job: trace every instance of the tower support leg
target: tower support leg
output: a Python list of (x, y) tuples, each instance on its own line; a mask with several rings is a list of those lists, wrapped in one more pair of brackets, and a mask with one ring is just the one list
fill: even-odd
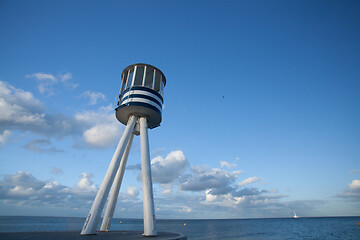
[(131, 116), (129, 119), (128, 123), (122, 136), (117, 147), (106, 174), (103, 181), (101, 186), (96, 196), (92, 206), (88, 215), (86, 219), (82, 230), (80, 235), (87, 235), (96, 234), (96, 229), (99, 221), (107, 198), (116, 173), (119, 167), (120, 159), (124, 153), (126, 147), (130, 137), (132, 134), (137, 117)]
[(119, 193), (120, 188), (121, 186), (128, 157), (132, 143), (133, 138), (134, 134), (131, 134), (130, 138), (127, 144), (127, 146), (121, 160), (120, 165), (116, 174), (114, 181), (113, 186), (111, 190), (109, 200), (108, 202), (100, 229), (100, 231), (109, 231), (111, 226), (111, 224)]
[(147, 121), (145, 117), (140, 117), (140, 130), (141, 152), (141, 161), (142, 183), (143, 200), (144, 222), (144, 236), (156, 236), (157, 234), (154, 203), (152, 183), (151, 170), (149, 149), (149, 145), (148, 134), (147, 129), (148, 129), (147, 125)]

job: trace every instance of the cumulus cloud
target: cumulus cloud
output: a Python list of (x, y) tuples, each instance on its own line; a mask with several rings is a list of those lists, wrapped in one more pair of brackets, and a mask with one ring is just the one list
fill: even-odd
[(352, 190), (360, 190), (360, 180), (354, 180), (349, 184), (349, 188)]
[[(112, 146), (117, 140), (121, 133), (122, 128), (115, 118), (113, 110), (110, 106), (102, 107), (96, 110), (79, 112), (73, 116), (68, 116), (61, 114), (47, 114), (45, 111), (45, 106), (29, 92), (14, 87), (7, 83), (0, 81), (0, 112), (3, 112), (0, 116), (0, 142), (5, 143), (11, 134), (11, 130), (28, 131), (49, 138), (53, 137), (58, 138), (62, 138), (68, 136), (82, 136), (83, 142), (77, 144), (77, 146), (86, 147), (106, 148)], [(46, 140), (36, 140), (28, 143), (25, 147), (30, 150), (38, 152), (57, 152), (58, 149), (49, 147), (45, 149), (45, 145), (50, 145)], [(52, 80), (51, 76), (44, 74), (39, 74), (36, 78)], [(69, 77), (63, 76), (63, 82)]]
[(82, 124), (69, 117), (60, 114), (56, 115), (52, 115), (46, 114), (44, 104), (38, 100), (29, 92), (14, 87), (7, 83), (0, 81), (0, 112), (2, 113), (0, 116), (0, 131), (9, 131), (12, 129), (23, 131), (27, 131), (46, 136), (61, 137), (78, 133), (83, 129)]
[(98, 189), (90, 179), (93, 175), (85, 173), (81, 174), (79, 182), (73, 187), (68, 187), (63, 185), (56, 181), (46, 180), (40, 180), (36, 178), (29, 172), (18, 171), (17, 174), (11, 175), (5, 175), (3, 180), (0, 181), (0, 200), (7, 201), (7, 203), (12, 203), (16, 204), (20, 201), (29, 205), (34, 205), (38, 206), (44, 204), (44, 205), (59, 206), (64, 208), (81, 207), (84, 205), (88, 205), (88, 200), (93, 199)]
[(350, 200), (351, 201), (360, 201), (360, 180), (356, 179), (349, 184), (348, 183), (348, 188), (346, 188), (342, 193), (337, 196), (343, 198)]
[(183, 174), (186, 169), (188, 162), (184, 154), (181, 150), (176, 150), (178, 151), (172, 151), (164, 158), (160, 156), (154, 158), (151, 162), (151, 168), (153, 181), (157, 183), (166, 184), (174, 182), (181, 174)]
[(0, 110), (2, 113), (0, 116), (0, 122), (2, 126), (6, 126), (12, 123), (20, 126), (23, 125), (30, 125), (39, 122), (43, 122), (44, 116), (43, 109), (44, 111), (44, 106), (39, 100), (35, 99), (31, 93), (16, 88), (5, 82), (0, 81)]
[(31, 151), (39, 153), (56, 153), (65, 152), (62, 150), (60, 150), (55, 147), (51, 146), (51, 142), (49, 140), (45, 139), (38, 139), (31, 141), (23, 147)]
[(248, 208), (254, 208), (254, 207), (258, 208), (274, 206), (278, 203), (278, 199), (285, 197), (281, 195), (275, 195), (269, 194), (269, 191), (264, 190), (260, 190), (256, 188), (243, 188), (245, 189), (235, 190), (226, 194), (216, 195), (212, 194), (211, 190), (206, 190), (206, 197), (202, 204), (207, 205), (212, 205), (221, 206), (229, 208), (241, 209)]
[(52, 75), (54, 74), (44, 73), (35, 73), (33, 74), (26, 75), (27, 78), (31, 78), (36, 80), (38, 84), (38, 90), (41, 94), (45, 94), (46, 92), (49, 96), (54, 94), (54, 88), (56, 84), (61, 83), (65, 86), (72, 89), (76, 88), (79, 84), (71, 83), (72, 73), (60, 74), (57, 76)]
[(89, 91), (85, 91), (81, 96), (85, 98), (89, 99), (89, 104), (92, 105), (98, 104), (97, 103), (97, 101), (101, 99), (102, 100), (106, 99), (104, 94), (100, 92), (96, 92), (88, 90)]
[(76, 120), (92, 126), (87, 129), (83, 132), (83, 136), (86, 146), (98, 148), (105, 148), (114, 145), (119, 139), (122, 130), (122, 126), (118, 122), (114, 116), (113, 110), (110, 105), (106, 107), (101, 107), (96, 111), (85, 111), (81, 113), (76, 114), (75, 117)]
[[(237, 184), (238, 178), (242, 171), (232, 171), (214, 168), (208, 168), (204, 166), (193, 166), (190, 173), (180, 175), (178, 188), (185, 192), (189, 192), (203, 196), (199, 201), (201, 206), (194, 206), (188, 205), (193, 209), (200, 209), (206, 206), (207, 212), (212, 211), (221, 212), (220, 217), (226, 212), (229, 214), (223, 217), (228, 217), (233, 216), (232, 213), (242, 214), (245, 212), (250, 213), (250, 209), (260, 209), (265, 212), (269, 212), (269, 209), (275, 209), (278, 207), (282, 209), (286, 207), (284, 204), (280, 204), (278, 200), (286, 196), (284, 196), (264, 189), (244, 187), (249, 184), (261, 180), (261, 177), (254, 177), (248, 178)], [(228, 166), (225, 162), (222, 166)]]
[[(71, 216), (85, 216), (88, 212), (99, 188), (92, 181), (93, 175), (89, 173), (81, 173), (79, 181), (73, 186), (66, 186), (57, 181), (51, 180), (39, 180), (30, 173), (19, 170), (16, 174), (9, 174), (0, 179), (0, 203), (1, 207), (0, 212), (12, 213), (6, 210), (11, 208), (13, 212), (31, 211), (32, 214), (43, 215), (44, 211), (48, 213), (52, 211), (55, 215), (64, 216), (64, 214)], [(135, 187), (130, 185), (124, 193), (120, 193), (119, 198), (121, 202), (116, 210), (118, 212), (121, 207), (126, 209), (120, 210), (122, 215), (125, 213), (132, 217), (142, 217), (142, 201), (138, 200), (139, 190)]]
[(98, 189), (97, 188), (94, 184), (91, 179), (94, 176), (90, 173), (82, 173), (80, 176), (81, 179), (80, 180), (72, 190), (75, 193), (79, 195), (91, 196), (96, 194)]
[[(288, 203), (283, 201), (286, 196), (278, 194), (268, 193), (270, 192), (257, 189), (251, 189), (248, 191), (244, 191), (240, 194), (236, 195), (236, 191), (220, 195), (212, 195), (210, 189), (205, 191), (193, 192), (184, 191), (176, 192), (172, 194), (160, 195), (155, 196), (156, 200), (157, 216), (169, 218), (187, 218), (190, 216), (193, 218), (204, 218), (204, 213), (206, 213), (206, 218), (213, 218), (217, 219), (222, 218), (235, 218), (258, 217), (272, 217), (276, 216), (283, 217), (291, 217), (294, 210), (293, 206), (289, 208)], [(309, 210), (309, 208), (313, 210), (314, 206), (309, 204), (305, 205), (299, 202), (299, 211), (305, 214), (306, 213), (314, 212)], [(189, 212), (183, 211), (189, 208)]]
[[(197, 191), (189, 193), (189, 191), (182, 191), (171, 194), (155, 194), (156, 202), (156, 214), (161, 217), (184, 218), (188, 217), (203, 218), (205, 211), (208, 218), (262, 217), (285, 216), (291, 216), (293, 209), (295, 209), (304, 215), (314, 207), (315, 202), (309, 202), (285, 203), (279, 200), (285, 197), (284, 195), (275, 194), (265, 190), (261, 190), (257, 188), (238, 188), (235, 183), (233, 191), (221, 194), (215, 194), (213, 188), (202, 191)], [(85, 215), (88, 211), (98, 189), (94, 184), (92, 180), (92, 174), (88, 173), (82, 173), (77, 184), (71, 187), (62, 184), (56, 181), (50, 180), (40, 180), (34, 177), (31, 173), (19, 171), (18, 173), (11, 175), (5, 175), (0, 182), (0, 202), (2, 206), (11, 207), (18, 209), (19, 206), (25, 206), (36, 209), (36, 207), (39, 214), (45, 209), (59, 209), (58, 214), (65, 212), (71, 215)], [(121, 192), (119, 196), (120, 203), (116, 209), (116, 213), (133, 217), (142, 217), (141, 213), (142, 203), (139, 197), (139, 190), (134, 186), (129, 186), (125, 192)], [(211, 172), (211, 169), (205, 169), (201, 170), (197, 167), (197, 172), (192, 174), (205, 174)], [(55, 173), (63, 170), (54, 168)], [(357, 187), (356, 183), (350, 186)]]
[(213, 195), (225, 194), (234, 190), (232, 185), (236, 180), (238, 176), (239, 172), (237, 171), (230, 172), (228, 171), (215, 168), (211, 169), (205, 169), (198, 166), (192, 169), (192, 174), (187, 174), (183, 175), (180, 179), (180, 183), (179, 188), (184, 191), (199, 191), (210, 190)]
[(98, 124), (91, 128), (86, 130), (83, 134), (85, 141), (89, 146), (101, 148), (105, 148), (114, 144), (119, 136), (120, 135), (120, 131), (119, 124)]
[(94, 111), (84, 111), (75, 115), (74, 118), (77, 122), (81, 122), (87, 127), (82, 133), (83, 139), (85, 144), (77, 145), (83, 147), (83, 146), (97, 148), (104, 148), (111, 147), (119, 141), (123, 127), (119, 123), (114, 115), (114, 111), (110, 105), (102, 107)]
[(245, 186), (250, 184), (261, 180), (261, 178), (254, 176), (255, 177), (250, 177), (242, 181), (237, 184), (239, 186)]

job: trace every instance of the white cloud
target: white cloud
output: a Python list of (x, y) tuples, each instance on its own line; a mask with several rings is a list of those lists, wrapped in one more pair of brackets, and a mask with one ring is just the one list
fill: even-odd
[(99, 92), (94, 92), (89, 90), (85, 92), (82, 95), (82, 97), (88, 98), (90, 102), (90, 105), (95, 105), (99, 99), (103, 100), (105, 99), (105, 95), (103, 93)]
[(2, 126), (7, 126), (11, 124), (20, 126), (29, 125), (40, 124), (45, 122), (44, 118), (45, 114), (43, 112), (44, 106), (39, 100), (35, 99), (31, 93), (16, 88), (7, 83), (0, 81), (0, 122)]
[(85, 195), (89, 195), (96, 194), (97, 190), (97, 188), (93, 183), (91, 179), (94, 176), (90, 173), (82, 173), (80, 176), (81, 179), (80, 180), (76, 185), (73, 190), (73, 192), (78, 194)]
[(211, 194), (211, 190), (207, 190), (206, 193), (206, 202), (212, 202), (216, 200), (217, 199), (217, 195), (213, 195)]
[(28, 78), (31, 78), (32, 77), (38, 80), (48, 80), (54, 82), (56, 82), (57, 81), (55, 77), (51, 74), (41, 73), (35, 73), (31, 75), (27, 75)]
[[(214, 211), (220, 213), (219, 217), (227, 213), (225, 217), (234, 216), (235, 213), (239, 214), (251, 211), (247, 209), (252, 209), (257, 208), (264, 212), (269, 212), (269, 209), (279, 206), (283, 209), (285, 205), (279, 203), (278, 199), (283, 198), (283, 195), (274, 195), (277, 193), (272, 193), (269, 191), (256, 188), (244, 188), (242, 187), (262, 179), (258, 177), (254, 177), (246, 179), (239, 184), (236, 184), (239, 174), (243, 171), (230, 171), (214, 168), (209, 169), (203, 166), (193, 166), (192, 173), (182, 175), (179, 180), (180, 184), (178, 185), (179, 189), (185, 192), (191, 191), (193, 195), (197, 193), (203, 196), (200, 202), (200, 206), (194, 206), (188, 205), (193, 209), (199, 209), (206, 208), (207, 213)], [(224, 164), (225, 167), (228, 164)]]
[(54, 153), (65, 152), (62, 150), (60, 150), (55, 147), (51, 146), (51, 142), (49, 140), (45, 139), (37, 139), (31, 141), (24, 146), (27, 149), (34, 152), (41, 153)]
[(46, 136), (61, 137), (78, 133), (83, 129), (84, 125), (77, 122), (73, 119), (63, 115), (50, 115), (45, 113), (44, 108), (44, 104), (38, 100), (29, 92), (14, 87), (7, 83), (0, 81), (0, 113), (0, 131), (9, 130), (13, 129), (23, 131), (28, 131)]
[(67, 73), (63, 75), (60, 75), (60, 80), (61, 82), (65, 82), (69, 81), (72, 77), (72, 74), (71, 73)]
[(25, 76), (28, 78), (33, 78), (37, 80), (38, 82), (38, 90), (41, 94), (45, 94), (43, 93), (48, 92), (50, 96), (53, 92), (52, 86), (56, 83), (57, 83), (57, 80), (54, 75), (50, 74), (42, 73), (35, 73), (33, 74)]
[(239, 210), (243, 210), (249, 208), (253, 208), (255, 207), (261, 209), (268, 208), (271, 206), (275, 206), (280, 203), (278, 203), (278, 199), (285, 197), (281, 195), (270, 195), (268, 191), (264, 190), (260, 190), (256, 188), (242, 188), (244, 189), (237, 190), (224, 194), (213, 195), (211, 191), (206, 191), (206, 197), (202, 204), (209, 206), (216, 206), (230, 208)]
[(32, 206), (44, 208), (46, 206), (55, 207), (59, 207), (63, 209), (80, 208), (86, 207), (88, 211), (89, 201), (93, 199), (98, 189), (92, 182), (91, 179), (92, 175), (85, 173), (81, 174), (81, 180), (73, 187), (68, 187), (63, 185), (56, 181), (48, 180), (39, 180), (30, 173), (28, 172), (18, 171), (17, 174), (11, 175), (5, 175), (3, 180), (0, 181), (0, 201), (4, 204), (17, 204), (21, 202), (28, 207)]
[(11, 136), (12, 134), (12, 132), (8, 130), (3, 130), (1, 134), (0, 132), (0, 143), (4, 144), (5, 143), (6, 143)]
[(111, 106), (109, 104), (108, 106), (103, 107), (105, 106), (100, 107), (97, 111), (90, 110), (92, 111), (84, 111), (80, 113), (77, 113), (74, 117), (77, 121), (84, 122), (90, 124), (97, 124), (107, 122), (117, 122), (116, 118), (114, 116), (114, 112)]
[[(117, 121), (111, 106), (101, 107), (97, 110), (80, 112), (71, 117), (60, 114), (47, 114), (43, 103), (38, 100), (29, 92), (14, 87), (7, 83), (0, 81), (0, 117), (0, 143), (6, 142), (10, 135), (11, 130), (28, 131), (42, 136), (60, 138), (67, 136), (83, 136), (83, 142), (76, 145), (86, 147), (104, 148), (113, 146), (118, 140), (121, 133), (122, 125)], [(35, 140), (25, 145), (25, 148), (37, 152), (57, 152), (62, 151), (50, 146), (50, 140)], [(45, 74), (35, 75), (40, 79), (51, 79), (51, 77)]]
[(215, 168), (206, 170), (203, 168), (198, 166), (193, 168), (192, 174), (187, 174), (183, 175), (180, 179), (180, 183), (179, 188), (185, 191), (202, 191), (206, 190), (211, 189), (211, 194), (216, 195), (225, 194), (234, 190), (232, 185), (236, 180), (238, 176), (239, 172), (236, 171), (232, 172)]
[(75, 121), (85, 124), (83, 125), (88, 127), (83, 131), (83, 138), (85, 146), (89, 147), (100, 148), (104, 148), (111, 147), (119, 141), (123, 127), (118, 121), (114, 115), (114, 111), (110, 105), (102, 107), (95, 111), (86, 111), (78, 113), (74, 116)]
[(175, 181), (182, 174), (183, 174), (187, 166), (188, 162), (184, 154), (181, 150), (176, 150), (178, 151), (172, 151), (164, 158), (160, 156), (154, 158), (151, 162), (152, 177), (154, 182), (164, 184), (171, 183)]
[(71, 81), (72, 75), (71, 73), (65, 73), (67, 74), (59, 75), (58, 79), (59, 77), (59, 81), (65, 83), (69, 81), (70, 79)]
[(243, 171), (241, 170), (235, 170), (237, 171), (232, 171), (231, 174), (235, 174), (238, 175), (243, 173)]
[[(234, 191), (223, 194), (212, 195), (212, 188), (205, 191), (188, 194), (187, 192), (176, 192), (172, 194), (160, 195), (156, 195), (157, 216), (163, 218), (185, 218), (189, 217), (198, 218), (203, 218), (205, 213), (207, 218), (265, 217), (284, 216), (290, 216), (294, 208), (304, 216), (308, 213), (313, 213), (314, 207), (316, 205), (322, 204), (322, 202), (310, 201), (284, 202), (278, 201), (286, 196), (280, 195), (275, 195), (264, 190), (260, 190), (256, 188), (244, 188), (239, 190), (234, 189)], [(0, 203), (3, 207), (0, 212), (6, 212), (4, 208), (23, 213), (23, 209), (27, 210), (31, 208), (33, 214), (42, 214), (44, 210), (53, 212), (57, 209), (56, 215), (62, 215), (65, 213), (71, 216), (84, 216), (88, 213), (92, 202), (98, 189), (92, 181), (92, 174), (88, 173), (81, 173), (79, 182), (75, 186), (71, 187), (63, 185), (59, 182), (51, 180), (40, 180), (34, 177), (31, 173), (19, 171), (18, 173), (11, 175), (5, 175), (0, 182)], [(131, 217), (142, 218), (142, 201), (138, 198), (139, 191), (135, 186), (130, 186), (124, 193), (120, 193), (119, 198), (119, 203), (115, 213)], [(205, 173), (210, 171), (205, 168)]]
[(351, 201), (354, 201), (359, 202), (360, 200), (360, 180), (356, 179), (349, 184), (348, 183), (348, 188), (343, 191), (343, 193), (336, 195), (339, 197), (347, 199)]
[(59, 76), (60, 80), (60, 82), (61, 82), (67, 87), (71, 89), (74, 89), (78, 87), (80, 85), (72, 82), (71, 83), (72, 75), (71, 73), (67, 73)]
[(35, 73), (33, 74), (26, 75), (27, 78), (31, 78), (36, 80), (38, 83), (38, 90), (41, 94), (45, 94), (46, 92), (49, 96), (50, 95), (54, 94), (54, 88), (56, 84), (61, 83), (65, 85), (66, 87), (74, 89), (78, 86), (78, 84), (72, 83), (70, 81), (72, 77), (72, 73), (60, 74), (57, 76), (52, 75), (54, 74), (44, 73)]
[(225, 161), (220, 161), (220, 166), (223, 167), (227, 167), (229, 169), (235, 168), (236, 166), (235, 162), (234, 164), (231, 164)]
[(353, 190), (360, 190), (360, 180), (354, 180), (349, 184), (349, 188)]
[(86, 130), (83, 134), (85, 141), (86, 142), (88, 146), (100, 148), (105, 148), (114, 145), (120, 136), (121, 130), (121, 129), (118, 123), (113, 124), (98, 124), (91, 128)]
[(96, 111), (86, 111), (79, 113), (75, 115), (75, 119), (80, 122), (82, 122), (90, 126), (83, 132), (83, 136), (86, 146), (91, 147), (100, 148), (104, 148), (112, 146), (117, 143), (121, 135), (122, 126), (117, 120), (114, 115), (113, 109), (109, 106), (105, 107), (101, 107)]
[[(220, 195), (211, 195), (210, 191), (187, 194), (187, 192), (180, 192), (180, 194), (163, 195), (155, 198), (156, 205), (159, 209), (156, 213), (158, 217), (167, 218), (180, 218), (184, 219), (189, 218), (204, 218), (205, 215), (208, 219), (241, 218), (246, 218), (281, 217), (291, 217), (295, 208), (298, 214), (298, 210), (302, 215), (300, 216), (315, 216), (320, 214), (316, 210), (319, 206), (323, 205), (325, 201), (316, 201), (312, 200), (291, 202), (285, 202), (284, 200), (286, 196), (278, 194), (279, 195), (271, 194), (268, 192), (255, 189), (248, 191), (247, 195), (235, 195), (231, 193)], [(184, 206), (192, 209), (190, 213), (187, 213), (183, 211)], [(253, 191), (253, 195), (249, 194)]]
[(138, 196), (139, 194), (139, 193), (138, 189), (134, 186), (129, 186), (126, 192), (127, 196), (131, 197), (129, 198), (134, 198)]
[(261, 178), (254, 176), (255, 177), (250, 177), (238, 183), (238, 186), (245, 186), (247, 185), (261, 180)]

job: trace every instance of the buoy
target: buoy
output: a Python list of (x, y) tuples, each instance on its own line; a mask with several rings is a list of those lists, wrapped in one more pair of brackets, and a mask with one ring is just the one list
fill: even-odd
[[(186, 226), (186, 223), (184, 223), (184, 226)], [(359, 224), (359, 223), (358, 222), (358, 224)]]
[(358, 226), (360, 226), (360, 223), (357, 223)]
[(122, 221), (119, 222), (122, 223)]

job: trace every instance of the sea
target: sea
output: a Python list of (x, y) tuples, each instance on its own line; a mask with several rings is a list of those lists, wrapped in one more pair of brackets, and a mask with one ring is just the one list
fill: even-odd
[[(360, 226), (356, 223), (360, 223), (360, 217), (311, 217), (309, 218), (277, 218), (255, 219), (226, 219), (196, 220), (192, 219), (186, 220), (157, 219), (157, 225), (158, 231), (182, 233), (187, 236), (189, 240), (210, 240), (214, 239), (239, 240), (268, 240), (289, 239), (294, 240), (313, 239), (322, 240), (320, 239), (360, 240)], [(0, 216), (0, 232), (22, 232), (45, 231), (80, 231), (84, 222), (85, 218), (67, 217), (41, 217), (19, 216)], [(111, 230), (124, 230), (143, 231), (143, 223), (142, 219), (134, 219), (114, 218), (111, 226)]]

